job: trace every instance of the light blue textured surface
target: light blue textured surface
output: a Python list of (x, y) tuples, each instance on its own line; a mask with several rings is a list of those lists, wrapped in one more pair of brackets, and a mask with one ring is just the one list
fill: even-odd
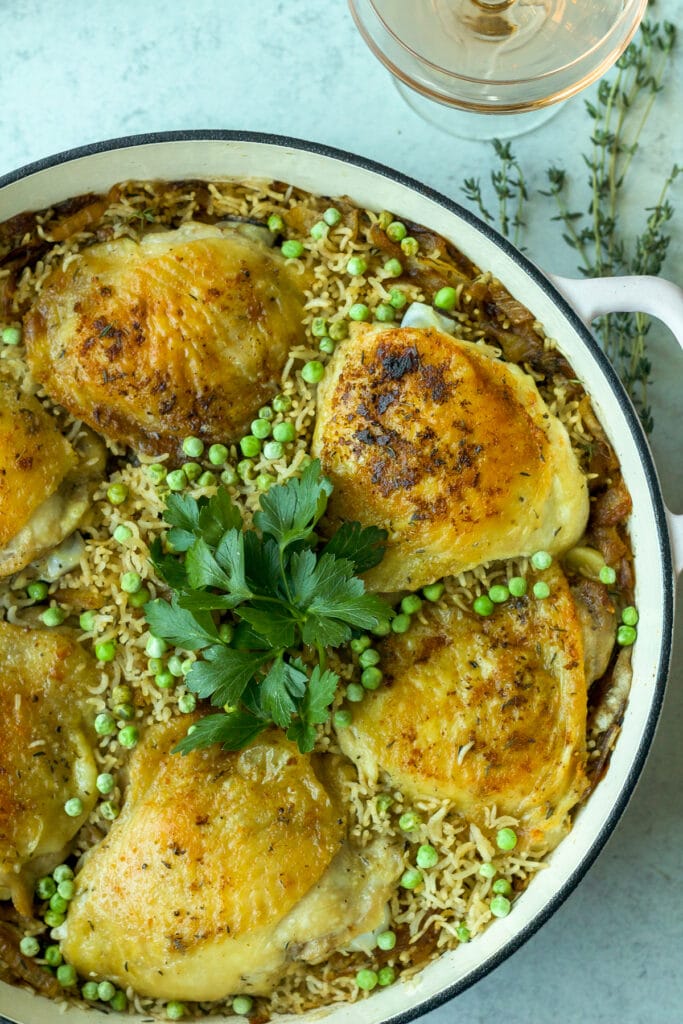
[[(0, 0), (0, 174), (54, 152), (106, 138), (163, 129), (222, 128), (259, 130), (319, 141), (384, 162), (458, 199), (463, 177), (487, 178), (491, 163), (491, 146), (451, 138), (421, 120), (403, 104), (384, 69), (375, 61), (355, 32), (344, 1), (195, 0), (182, 4), (159, 0), (72, 0), (68, 3)], [(683, 899), (683, 799), (683, 632), (679, 613), (672, 679), (660, 729), (638, 791), (604, 853), (575, 893), (538, 935), (493, 974), (451, 1003), (425, 1017), (424, 1024), (465, 1021), (469, 1024), (675, 1024), (683, 1020)], [(624, 201), (623, 220), (636, 228), (643, 221), (643, 207), (655, 203), (664, 174), (675, 160), (683, 164), (683, 55), (678, 56), (665, 93), (658, 98)], [(667, 500), (677, 511), (683, 510), (683, 474), (680, 445), (682, 359), (667, 331), (652, 333), (656, 378), (652, 397), (656, 427), (653, 446)], [(544, 168), (552, 161), (564, 166), (580, 185), (586, 175), (580, 156), (591, 128), (581, 98), (572, 100), (538, 132), (515, 140), (514, 150), (526, 169), (531, 194), (544, 185)], [(529, 209), (528, 252), (546, 270), (571, 275), (576, 265), (543, 201), (534, 198)], [(674, 223), (668, 275), (683, 284), (683, 219), (679, 211)], [(683, 0), (670, 0), (652, 11), (683, 23)], [(681, 187), (672, 193), (677, 207), (683, 206)]]

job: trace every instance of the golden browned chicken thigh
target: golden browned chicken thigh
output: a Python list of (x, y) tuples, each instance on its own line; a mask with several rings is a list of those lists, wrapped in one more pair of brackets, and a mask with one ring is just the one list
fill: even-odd
[(280, 732), (269, 731), (242, 752), (228, 753), (216, 747), (182, 756), (169, 751), (187, 732), (187, 720), (153, 727), (137, 748), (130, 764), (130, 785), (122, 813), (105, 839), (87, 855), (66, 920), (65, 956), (85, 976), (106, 977), (146, 995), (169, 999), (217, 1000), (239, 991), (269, 993), (292, 959), (318, 960), (336, 945), (381, 923), (384, 903), (401, 868), (401, 856), (387, 844), (376, 844), (361, 855), (349, 845), (336, 782), (325, 782), (325, 765), (319, 757), (303, 755)]
[[(92, 748), (95, 738), (86, 703), (88, 691), (98, 683), (96, 663), (71, 636), (58, 632), (28, 629), (0, 621), (0, 711), (4, 736), (0, 749), (0, 899), (11, 898), (22, 913), (31, 914), (34, 878), (51, 869), (65, 856), (69, 843), (91, 811), (97, 799), (96, 780), (97, 770)], [(81, 799), (82, 811), (72, 816), (65, 812), (65, 803), (72, 798)]]
[(563, 572), (554, 566), (542, 575), (551, 592), (546, 600), (530, 596), (506, 601), (488, 619), (450, 606), (428, 607), (425, 623), (415, 622), (408, 633), (385, 640), (381, 648), (385, 684), (354, 709), (353, 725), (339, 733), (342, 750), (373, 780), (383, 771), (411, 799), (430, 797), (451, 800), (467, 819), (483, 825), (485, 808), (494, 805), (500, 813), (520, 819), (520, 843), (537, 850), (555, 847), (568, 829), (568, 813), (587, 789), (585, 738), (587, 694), (582, 623)]
[(139, 243), (125, 237), (92, 246), (48, 278), (26, 318), (25, 333), (28, 359), (33, 375), (56, 401), (108, 438), (151, 454), (178, 453), (183, 438), (191, 433), (211, 441), (236, 440), (246, 429), (256, 410), (276, 392), (289, 348), (302, 339), (302, 293), (281, 255), (255, 239), (219, 226), (189, 223), (179, 228), (146, 235)]
[(318, 411), (312, 449), (335, 486), (328, 509), (333, 520), (354, 520), (387, 528), (390, 539), (383, 562), (365, 575), (369, 588), (380, 590), (416, 589), (445, 575), (455, 574), (492, 560), (531, 554), (540, 548), (555, 553), (569, 548), (583, 534), (588, 514), (588, 490), (564, 427), (545, 405), (532, 378), (516, 366), (492, 357), (490, 349), (460, 340), (435, 329), (361, 326), (338, 348), (318, 392)]
[(15, 384), (0, 381), (0, 577), (13, 574), (58, 544), (78, 526), (89, 506), (92, 486), (104, 470), (104, 451), (102, 443), (87, 430), (83, 430), (74, 447), (62, 436), (54, 419), (33, 396), (24, 394)]

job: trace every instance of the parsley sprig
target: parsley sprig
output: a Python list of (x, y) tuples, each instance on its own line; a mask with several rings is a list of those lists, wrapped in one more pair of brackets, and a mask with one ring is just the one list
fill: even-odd
[[(284, 730), (304, 754), (314, 748), (317, 725), (326, 722), (340, 677), (327, 667), (327, 649), (347, 644), (356, 630), (370, 630), (393, 617), (392, 608), (378, 596), (367, 594), (359, 574), (378, 564), (384, 555), (386, 531), (347, 522), (323, 545), (314, 530), (325, 511), (332, 487), (316, 460), (309, 463), (299, 479), (294, 478), (262, 495), (250, 529), (244, 526), (241, 514), (224, 487), (210, 498), (171, 493), (163, 516), (170, 527), (164, 545), (158, 537), (151, 547), (151, 559), (157, 573), (173, 591), (171, 600), (157, 599), (145, 605), (145, 614), (152, 633), (183, 649), (202, 653), (185, 678), (189, 689), (222, 711), (201, 717), (175, 749), (182, 753), (219, 743), (226, 749), (242, 749), (272, 722)], [(232, 622), (236, 627), (228, 643), (220, 622)]]

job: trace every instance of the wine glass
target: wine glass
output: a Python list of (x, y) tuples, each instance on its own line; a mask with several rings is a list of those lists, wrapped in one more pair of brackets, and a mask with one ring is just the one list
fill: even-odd
[(450, 133), (470, 138), (510, 137), (537, 126), (554, 113), (553, 105), (573, 95), (603, 75), (619, 57), (633, 37), (646, 8), (648, 0), (349, 0), (350, 11), (366, 43), (391, 72), (402, 95), (419, 114)]

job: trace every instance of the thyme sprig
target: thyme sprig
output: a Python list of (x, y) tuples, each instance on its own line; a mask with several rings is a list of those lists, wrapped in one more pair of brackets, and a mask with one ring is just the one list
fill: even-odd
[[(555, 164), (546, 169), (547, 187), (540, 192), (554, 201), (556, 213), (550, 218), (562, 225), (562, 238), (579, 256), (578, 272), (588, 277), (612, 276), (618, 274), (660, 274), (671, 242), (666, 228), (675, 213), (668, 192), (683, 169), (674, 164), (663, 183), (653, 205), (645, 206), (645, 223), (634, 239), (625, 236), (620, 211), (623, 190), (656, 98), (663, 89), (666, 71), (676, 42), (676, 28), (670, 23), (644, 22), (636, 39), (617, 62), (613, 74), (598, 85), (595, 102), (585, 101), (592, 125), (587, 151), (582, 154), (587, 170), (588, 199), (581, 203), (571, 200), (572, 183), (563, 169)], [(621, 377), (648, 433), (654, 424), (647, 394), (653, 368), (646, 349), (651, 318), (642, 313), (629, 314), (619, 313), (599, 318), (595, 324), (596, 336)], [(500, 166), (491, 174), (491, 182), (498, 201), (497, 217), (499, 229), (517, 245), (525, 223), (524, 204), (528, 197), (524, 174), (509, 145), (495, 141), (494, 150)], [(479, 180), (465, 179), (462, 192), (488, 223), (496, 222), (486, 206)], [(510, 213), (510, 200), (515, 200), (514, 213)]]

